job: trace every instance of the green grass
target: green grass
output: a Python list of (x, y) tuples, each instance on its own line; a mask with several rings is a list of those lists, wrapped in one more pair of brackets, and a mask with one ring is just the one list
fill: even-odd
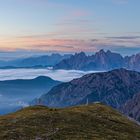
[(111, 108), (101, 104), (94, 104), (87, 106), (80, 106), (63, 109), (50, 109), (46, 107), (41, 106), (29, 107), (15, 113), (0, 117), (0, 140), (57, 140), (140, 140), (140, 126), (129, 120), (116, 111)]

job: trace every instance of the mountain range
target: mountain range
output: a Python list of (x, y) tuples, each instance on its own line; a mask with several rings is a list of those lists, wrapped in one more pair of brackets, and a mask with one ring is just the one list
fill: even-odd
[(140, 140), (140, 126), (120, 113), (110, 107), (106, 106), (102, 104), (89, 104), (91, 105), (79, 106), (62, 109), (49, 108), (42, 106), (38, 106), (25, 108), (15, 113), (10, 114), (5, 116), (0, 116), (0, 133), (1, 131), (0, 138), (2, 140), (58, 140), (113, 140)]
[(63, 60), (54, 66), (54, 69), (65, 69), (70, 70), (68, 69), (83, 70), (93, 70), (104, 71), (121, 68), (124, 68), (132, 70), (140, 71), (140, 53), (136, 54), (137, 55), (128, 56), (124, 57), (117, 53), (112, 52), (108, 50), (109, 51), (100, 50), (100, 51), (94, 54), (95, 55), (87, 56), (84, 52), (78, 53), (77, 53), (69, 58)]
[(140, 53), (131, 56), (127, 56), (123, 57), (121, 54), (112, 52), (108, 50), (108, 51), (101, 50), (92, 55), (87, 55), (83, 52), (79, 53), (74, 54), (76, 55), (68, 54), (63, 55), (57, 54), (47, 55), (35, 57), (31, 57), (22, 59), (18, 59), (9, 61), (0, 61), (0, 68), (8, 69), (9, 68), (37, 68), (52, 67), (55, 69), (60, 69), (73, 70), (71, 69), (77, 70), (81, 70), (88, 71), (92, 70), (97, 71), (104, 71), (122, 68), (127, 68), (125, 69), (140, 71)]
[[(140, 73), (135, 71), (132, 71), (124, 69), (118, 69), (107, 72), (103, 72), (99, 73), (88, 74), (80, 78), (75, 79), (69, 82), (60, 84), (54, 87), (48, 92), (40, 97), (37, 101), (32, 103), (32, 105), (37, 104), (38, 100), (39, 100), (42, 105), (45, 105), (51, 107), (55, 107), (60, 108), (90, 103), (101, 102), (119, 110), (123, 112), (120, 108), (126, 104), (128, 100), (133, 99), (134, 95), (135, 96), (137, 97), (137, 93), (139, 93), (140, 91)], [(128, 107), (131, 111), (131, 105), (130, 107), (129, 104), (125, 108), (128, 112)], [(140, 101), (136, 100), (138, 101), (133, 103), (134, 104)]]
[(0, 67), (4, 68), (17, 67), (38, 67), (36, 66), (40, 67), (53, 66), (58, 63), (64, 59), (68, 58), (72, 55), (68, 54), (63, 55), (57, 54), (53, 54), (51, 55), (47, 55), (35, 57), (31, 57), (27, 58), (19, 59), (8, 61), (0, 61)]
[(12, 112), (16, 109), (22, 107), (27, 106), (29, 102), (35, 98), (40, 96), (47, 91), (48, 91), (53, 87), (61, 83), (62, 82), (56, 81), (48, 77), (42, 76), (41, 76), (34, 79), (25, 80), (21, 79), (14, 80), (0, 81), (0, 114), (4, 114), (7, 113)]

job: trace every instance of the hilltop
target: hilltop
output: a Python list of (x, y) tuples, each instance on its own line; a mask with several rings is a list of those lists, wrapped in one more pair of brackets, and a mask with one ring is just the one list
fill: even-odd
[(0, 139), (5, 140), (12, 140), (10, 139), (16, 140), (18, 139), (23, 140), (27, 139), (34, 140), (70, 140), (68, 139), (75, 140), (79, 139), (82, 140), (88, 139), (89, 140), (124, 140), (140, 140), (140, 126), (133, 122), (128, 119), (115, 110), (111, 108), (101, 104), (92, 104), (87, 106), (80, 106), (62, 109), (57, 109), (49, 108), (42, 106), (29, 107), (19, 111), (15, 113), (0, 117)]

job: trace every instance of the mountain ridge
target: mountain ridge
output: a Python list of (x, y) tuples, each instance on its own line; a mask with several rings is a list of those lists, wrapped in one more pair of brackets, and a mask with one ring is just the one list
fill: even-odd
[(140, 53), (136, 54), (137, 55), (127, 56), (123, 57), (118, 53), (111, 52), (110, 50), (106, 51), (104, 51), (103, 49), (98, 52), (97, 51), (94, 55), (88, 56), (83, 52), (79, 53), (77, 53), (69, 58), (61, 61), (53, 67), (55, 68), (53, 69), (65, 69), (70, 70), (68, 69), (83, 70), (87, 70), (85, 71), (92, 70), (97, 70), (101, 71), (105, 70), (109, 70), (121, 68), (124, 68), (132, 70), (140, 71), (140, 63), (139, 65), (140, 57)]
[(58, 63), (62, 60), (70, 57), (72, 55), (68, 54), (62, 55), (56, 53), (54, 54), (49, 55), (37, 56), (36, 57), (34, 56), (30, 57), (21, 59), (17, 59), (9, 61), (0, 61), (0, 68), (10, 68), (10, 67), (17, 68), (24, 67), (22, 68), (26, 67), (28, 68), (32, 67), (36, 68), (34, 67), (43, 67), (52, 66)]
[(108, 72), (104, 72), (98, 73), (88, 74), (80, 78), (75, 79), (69, 82), (60, 84), (51, 89), (48, 93), (43, 95), (39, 98), (42, 103), (43, 104), (52, 107), (64, 107), (77, 105), (82, 104), (86, 104), (87, 99), (89, 103), (94, 102), (102, 102), (115, 108), (118, 108), (124, 104), (125, 102), (133, 97), (133, 95), (140, 91), (140, 74), (139, 72), (131, 71), (124, 69), (117, 69)]

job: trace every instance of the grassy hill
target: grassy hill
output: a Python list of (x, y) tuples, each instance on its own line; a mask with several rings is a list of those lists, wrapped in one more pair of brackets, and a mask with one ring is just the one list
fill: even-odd
[(0, 140), (140, 140), (140, 126), (129, 120), (123, 116), (115, 110), (111, 108), (101, 104), (94, 104), (86, 106), (80, 106), (63, 109), (53, 109), (42, 106), (29, 107), (15, 113), (0, 117)]

